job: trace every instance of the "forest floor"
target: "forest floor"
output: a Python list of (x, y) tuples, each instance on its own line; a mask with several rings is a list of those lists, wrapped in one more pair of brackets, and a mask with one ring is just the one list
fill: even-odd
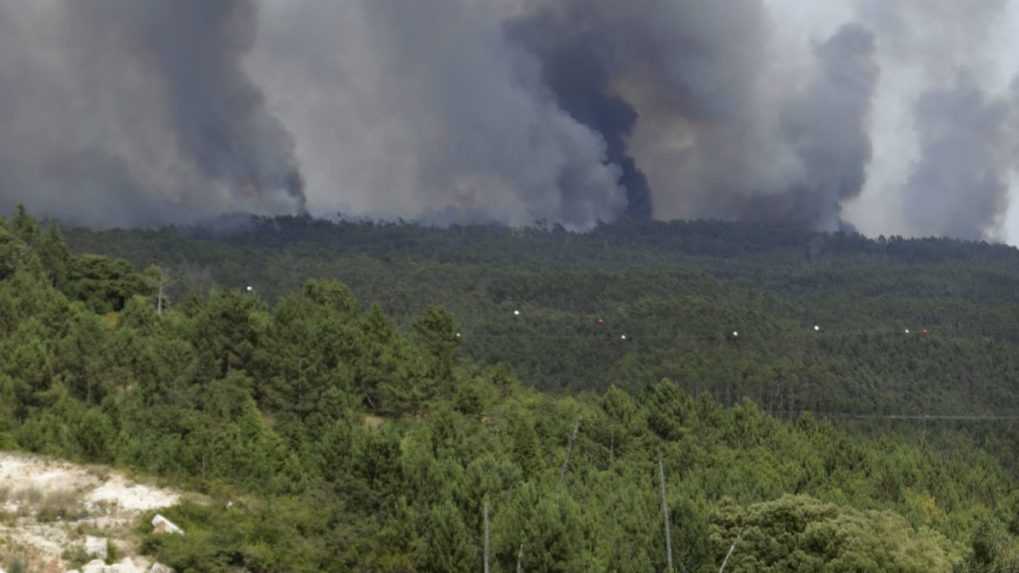
[(139, 543), (137, 528), (143, 513), (177, 505), (182, 494), (171, 489), (139, 483), (124, 474), (103, 466), (80, 465), (43, 457), (0, 451), (0, 571), (18, 561), (29, 571), (62, 572), (79, 568), (92, 560), (91, 567), (85, 566), (83, 571), (99, 571), (93, 560), (100, 558), (111, 564), (100, 571), (111, 573), (145, 572), (155, 570), (152, 563), (138, 555)]

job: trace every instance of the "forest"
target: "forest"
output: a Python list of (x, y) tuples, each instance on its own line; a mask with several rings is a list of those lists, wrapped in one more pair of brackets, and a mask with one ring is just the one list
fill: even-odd
[(157, 264), (169, 274), (168, 292), (179, 305), (215, 286), (240, 290), (251, 284), (263, 300), (274, 302), (310, 278), (332, 278), (346, 284), (359, 300), (374, 304), (403, 328), (431, 306), (441, 306), (456, 318), (465, 355), (482, 364), (506, 364), (529, 386), (555, 391), (637, 387), (649, 380), (670, 378), (693, 395), (706, 390), (727, 407), (747, 396), (768, 412), (930, 415), (1019, 415), (1019, 355), (1019, 249), (944, 239), (864, 238), (860, 235), (815, 233), (798, 227), (713, 222), (619, 223), (579, 235), (554, 226), (520, 229), (487, 226), (436, 228), (397, 222), (327, 221), (293, 217), (270, 219), (228, 219), (216, 227), (98, 232), (71, 228), (66, 235), (74, 252), (100, 253), (125, 259), (140, 267)]
[[(41, 224), (22, 210), (0, 223), (0, 447), (117, 466), (169, 479), (202, 492), (216, 503), (186, 503), (166, 513), (188, 536), (145, 537), (145, 550), (179, 571), (332, 571), (405, 572), (626, 571), (753, 572), (805, 571), (998, 572), (1019, 570), (1019, 498), (1015, 435), (1006, 418), (1019, 410), (1014, 380), (1019, 252), (1006, 247), (941, 240), (867, 239), (858, 236), (725, 223), (616, 224), (580, 236), (559, 228), (425, 227), (405, 223), (323, 222), (304, 218), (256, 219), (229, 230), (177, 229), (96, 232)], [(839, 420), (839, 413), (973, 416), (946, 424)]]

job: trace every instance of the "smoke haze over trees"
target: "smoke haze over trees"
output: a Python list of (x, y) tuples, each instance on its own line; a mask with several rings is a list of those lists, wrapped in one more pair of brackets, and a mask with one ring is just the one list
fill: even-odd
[(1019, 24), (1019, 11), (1006, 0), (985, 1), (975, 8), (944, 0), (857, 1), (805, 9), (787, 0), (554, 0), (353, 0), (336, 4), (311, 0), (143, 1), (0, 0), (0, 210), (22, 202), (47, 215), (98, 226), (188, 222), (230, 212), (331, 214), (337, 212), (434, 222), (493, 222), (524, 226), (543, 219), (579, 230), (624, 217), (640, 219), (709, 218), (801, 223), (825, 231), (852, 224), (866, 232), (1005, 239), (1016, 135), (1011, 78), (1019, 69), (1006, 38)]

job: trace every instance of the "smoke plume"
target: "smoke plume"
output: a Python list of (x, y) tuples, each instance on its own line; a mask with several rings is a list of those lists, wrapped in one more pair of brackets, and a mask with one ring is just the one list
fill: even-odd
[(99, 12), (100, 23), (95, 32), (102, 33), (109, 23), (119, 25), (126, 49), (135, 52), (142, 66), (155, 73), (161, 84), (176, 140), (183, 155), (192, 160), (202, 174), (212, 180), (224, 184), (237, 196), (277, 202), (276, 194), (282, 194), (300, 211), (305, 209), (304, 184), (294, 156), (294, 144), (284, 125), (266, 109), (264, 96), (242, 67), (244, 57), (253, 47), (258, 24), (256, 5), (250, 0), (107, 0), (106, 4), (73, 2), (78, 21), (96, 15), (97, 5), (107, 9)]
[(859, 196), (866, 182), (866, 169), (871, 160), (872, 148), (868, 128), (868, 122), (879, 75), (873, 35), (857, 23), (844, 26), (830, 39), (815, 49), (819, 68), (817, 74), (806, 93), (786, 111), (786, 135), (803, 166), (802, 179), (793, 183), (784, 211), (778, 213), (781, 220), (798, 220), (826, 230), (833, 230), (843, 225), (841, 210), (844, 203)]
[(953, 86), (925, 93), (918, 101), (915, 108), (916, 127), (919, 139), (920, 158), (913, 167), (906, 191), (906, 203), (913, 206), (908, 213), (910, 223), (917, 229), (924, 229), (933, 234), (940, 234), (977, 240), (995, 237), (1008, 203), (1008, 176), (1016, 161), (1014, 142), (1015, 133), (1011, 129), (1015, 103), (1019, 98), (990, 97), (966, 74), (959, 76)]
[(231, 209), (271, 213), (303, 211), (306, 202), (290, 134), (266, 108), (263, 94), (243, 69), (242, 60), (253, 44), (258, 21), (255, 3), (245, 0), (214, 1), (100, 0), (90, 2), (46, 0), (30, 3), (0, 1), (0, 88), (5, 92), (0, 107), (4, 130), (0, 138), (0, 162), (6, 174), (0, 179), (0, 200), (7, 207), (19, 201), (45, 213), (90, 224), (138, 224), (177, 221)]
[[(948, 0), (901, 0), (897, 2), (864, 1), (863, 15), (886, 40), (887, 57), (900, 75), (909, 78), (916, 87), (905, 107), (911, 129), (913, 153), (911, 160), (902, 162), (906, 173), (899, 192), (905, 232), (918, 235), (943, 235), (972, 239), (1004, 239), (1003, 225), (1009, 202), (1009, 181), (1015, 166), (1017, 134), (1013, 124), (1019, 108), (1014, 89), (993, 87), (995, 71), (1001, 58), (995, 36), (1009, 33), (1001, 24), (1008, 20), (1009, 0), (990, 0), (967, 6)], [(1013, 76), (1017, 70), (1005, 68), (1004, 77)]]
[[(756, 0), (739, 0), (723, 3), (700, 0), (634, 0), (624, 3), (607, 0), (570, 0), (543, 3), (508, 24), (509, 37), (539, 58), (544, 80), (564, 111), (605, 138), (607, 148), (606, 162), (620, 166), (630, 216), (754, 218), (794, 221), (820, 228), (838, 227), (841, 202), (860, 194), (871, 152), (866, 123), (878, 76), (872, 34), (858, 25), (847, 26), (815, 51), (815, 67), (806, 92), (771, 93), (768, 84), (779, 73), (769, 66), (773, 32), (763, 4)], [(641, 165), (652, 173), (653, 191)]]
[(433, 222), (559, 223), (579, 231), (617, 218), (711, 218), (791, 222), (829, 231), (860, 222), (870, 232), (1002, 238), (1017, 138), (1013, 125), (1017, 99), (993, 80), (1003, 67), (990, 29), (1008, 30), (1009, 0), (989, 0), (975, 7), (949, 0), (862, 0), (803, 9), (800, 0), (344, 0), (173, 0), (0, 0), (0, 210), (21, 202), (42, 213), (95, 225), (137, 225), (188, 221), (230, 212), (344, 214)]
[[(507, 41), (502, 26), (504, 19), (493, 4), (462, 0), (405, 1), (401, 0), (359, 0), (322, 8), (320, 3), (280, 4), (273, 13), (265, 48), (255, 63), (274, 93), (285, 94), (279, 102), (284, 114), (307, 139), (309, 174), (323, 185), (316, 190), (323, 209), (354, 210), (362, 214), (423, 219), (434, 222), (492, 221), (522, 226), (543, 219), (580, 229), (614, 219), (626, 206), (626, 197), (619, 183), (619, 167), (607, 160), (605, 139), (562, 110), (547, 91), (534, 56)], [(295, 39), (293, 29), (305, 31), (305, 38)], [(298, 94), (287, 86), (302, 85)]]

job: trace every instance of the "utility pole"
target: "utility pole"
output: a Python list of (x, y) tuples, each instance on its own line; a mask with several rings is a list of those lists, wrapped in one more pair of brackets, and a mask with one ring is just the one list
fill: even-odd
[(157, 314), (162, 317), (163, 311), (164, 289), (164, 282), (161, 275), (160, 279), (158, 295), (157, 304)]
[(483, 508), (484, 536), (484, 573), (490, 573), (489, 553), (490, 551), (490, 535), (489, 512), (489, 503), (487, 497), (484, 501)]
[(158, 282), (157, 309), (157, 315), (162, 316), (164, 308), (165, 292), (165, 288), (171, 284), (166, 274), (160, 266), (159, 271)]
[(663, 516), (666, 545), (667, 567), (667, 573), (674, 573), (673, 563), (671, 537), (669, 513), (666, 495), (666, 490), (664, 466), (661, 454), (659, 451), (659, 461), (658, 465), (660, 486), (661, 506)]
[(724, 573), (726, 566), (742, 536), (743, 531), (741, 531), (734, 542), (731, 546), (719, 570), (719, 573)]
[(564, 462), (561, 468), (560, 477), (561, 482), (565, 478), (565, 474), (567, 470), (574, 445), (579, 429), (580, 421), (578, 420), (575, 424), (573, 431), (570, 438), (569, 443)]

